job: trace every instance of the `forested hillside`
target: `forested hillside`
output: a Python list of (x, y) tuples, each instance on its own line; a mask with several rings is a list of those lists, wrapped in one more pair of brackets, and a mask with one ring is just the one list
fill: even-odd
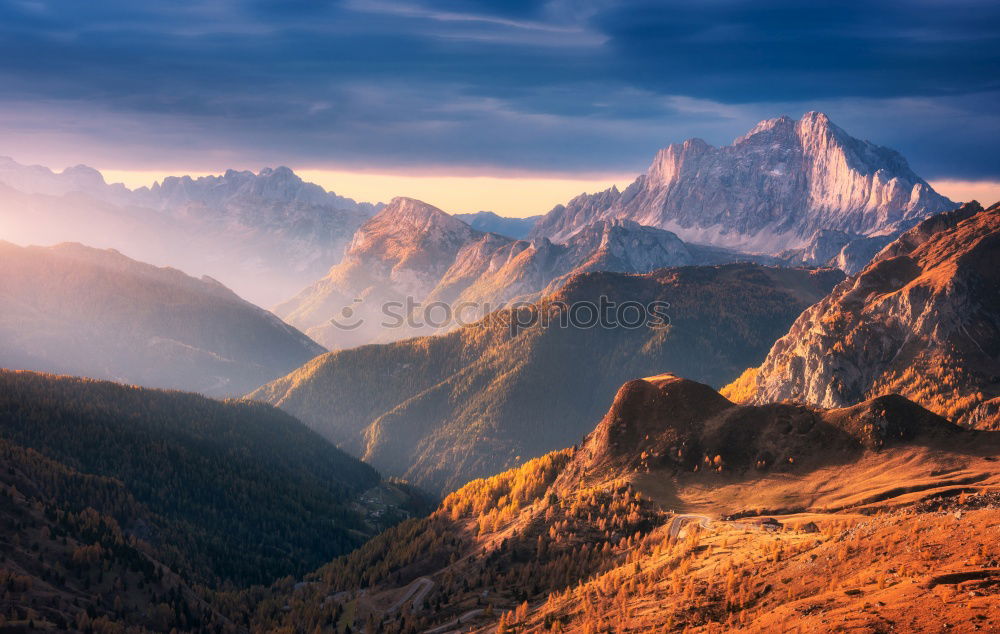
[(185, 630), (226, 626), (227, 620), (205, 602), (183, 573), (178, 575), (164, 561), (182, 556), (175, 546), (161, 540), (155, 547), (147, 540), (155, 535), (157, 519), (114, 478), (82, 474), (36, 452), (0, 438), (0, 522), (6, 538), (0, 540), (0, 583), (4, 589), (0, 625), (16, 632), (15, 628), (114, 632), (124, 625), (156, 631)]
[(210, 584), (226, 581), (242, 584), (269, 581), (289, 573), (304, 572), (361, 544), (376, 528), (367, 523), (358, 496), (381, 482), (376, 471), (341, 452), (289, 415), (263, 403), (214, 401), (197, 395), (136, 388), (107, 382), (0, 370), (0, 435), (5, 441), (35, 452), (87, 477), (72, 480), (73, 486), (54, 485), (44, 477), (36, 491), (40, 499), (76, 513), (89, 506), (115, 519), (124, 533), (147, 541), (173, 570), (189, 572), (192, 579)]

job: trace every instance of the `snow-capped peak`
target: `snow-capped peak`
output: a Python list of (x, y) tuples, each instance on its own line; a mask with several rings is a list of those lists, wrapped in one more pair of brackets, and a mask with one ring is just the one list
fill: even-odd
[(818, 229), (836, 230), (862, 236), (879, 235), (897, 231), (908, 222), (954, 206), (953, 202), (940, 195), (910, 169), (904, 158), (893, 150), (853, 138), (821, 112), (807, 112), (797, 122), (786, 115), (760, 122), (729, 146), (715, 147), (698, 138), (670, 145), (657, 153), (649, 170), (619, 195), (611, 191), (577, 197), (565, 206), (557, 206), (537, 223), (532, 234), (563, 242), (589, 224), (601, 219), (626, 218), (642, 224), (670, 230), (686, 241), (772, 254), (804, 246)]

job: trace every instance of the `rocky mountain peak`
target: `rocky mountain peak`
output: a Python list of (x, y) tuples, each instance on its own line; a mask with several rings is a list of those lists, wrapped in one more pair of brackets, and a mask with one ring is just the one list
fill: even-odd
[(779, 117), (765, 120), (758, 123), (747, 133), (735, 139), (733, 145), (739, 145), (760, 139), (762, 136), (791, 135), (795, 133), (796, 122), (785, 114)]
[(87, 187), (99, 187), (107, 184), (102, 174), (97, 170), (91, 167), (81, 164), (63, 169), (62, 175), (71, 178), (76, 182)]
[[(647, 172), (646, 179), (647, 184), (665, 187), (669, 186), (680, 178), (682, 166), (689, 160), (711, 149), (711, 145), (699, 138), (691, 138), (679, 144), (672, 144), (658, 152)], [(616, 196), (619, 192), (615, 186), (610, 193)]]
[(838, 132), (843, 132), (843, 130), (833, 124), (829, 117), (825, 113), (817, 111), (809, 111), (804, 114), (797, 123), (787, 117), (783, 117), (788, 123), (794, 123), (799, 134), (804, 136), (811, 135), (819, 135)]
[(433, 268), (447, 267), (462, 246), (476, 241), (482, 234), (465, 223), (434, 206), (416, 199), (405, 197), (396, 197), (356, 232), (348, 249), (348, 255), (398, 261), (411, 257), (419, 251), (425, 254), (419, 259), (429, 265), (435, 260)]
[(374, 219), (381, 223), (396, 222), (401, 223), (401, 228), (408, 230), (428, 231), (433, 228), (445, 229), (451, 231), (471, 234), (473, 230), (464, 222), (428, 203), (410, 197), (395, 197)]
[(265, 177), (271, 177), (282, 180), (292, 180), (301, 182), (301, 178), (296, 175), (291, 169), (286, 166), (279, 166), (274, 168), (266, 167), (260, 170), (259, 175)]
[(852, 137), (821, 112), (808, 112), (797, 121), (785, 116), (760, 122), (731, 145), (716, 148), (697, 138), (670, 145), (657, 153), (648, 170), (621, 193), (612, 190), (576, 197), (564, 206), (558, 206), (537, 222), (532, 235), (543, 235), (562, 243), (586, 226), (602, 219), (627, 218), (644, 225), (670, 230), (686, 241), (770, 255), (804, 247), (818, 230), (835, 230), (862, 237), (897, 233), (928, 215), (954, 207), (954, 203), (937, 193), (911, 170), (900, 153)]

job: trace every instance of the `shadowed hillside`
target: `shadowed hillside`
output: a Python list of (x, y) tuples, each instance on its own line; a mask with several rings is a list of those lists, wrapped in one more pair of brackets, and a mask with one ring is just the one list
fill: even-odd
[[(249, 395), (284, 408), (351, 453), (362, 457), (387, 474), (400, 475), (429, 489), (452, 490), (471, 479), (500, 471), (528, 458), (575, 442), (588, 430), (623, 381), (667, 369), (721, 386), (740, 373), (748, 360), (759, 359), (802, 310), (825, 295), (842, 276), (840, 271), (780, 269), (748, 264), (668, 269), (645, 275), (593, 273), (576, 276), (563, 289), (521, 312), (501, 311), (450, 334), (335, 352), (319, 358)], [(598, 301), (602, 295), (615, 302), (669, 302), (670, 327), (613, 328), (544, 326), (536, 318), (551, 308)], [(533, 326), (511, 329), (512, 316), (527, 324), (535, 317)]]
[(191, 630), (227, 625), (227, 619), (208, 605), (187, 579), (164, 562), (180, 556), (176, 546), (165, 543), (150, 544), (159, 522), (149, 509), (137, 501), (119, 480), (81, 473), (38, 453), (0, 438), (0, 523), (9, 529), (10, 538), (0, 541), (0, 579), (5, 591), (0, 621), (8, 632), (18, 628), (87, 631), (111, 631), (122, 625), (145, 628), (141, 631)]
[(347, 552), (393, 520), (387, 515), (375, 526), (368, 522), (360, 494), (380, 484), (376, 471), (339, 451), (286, 413), (260, 403), (220, 402), (191, 394), (141, 389), (106, 382), (0, 370), (0, 437), (12, 446), (40, 454), (40, 459), (86, 475), (79, 490), (43, 480), (35, 493), (45, 503), (78, 513), (89, 505), (116, 520), (125, 534), (149, 542), (166, 565), (201, 582), (266, 582), (285, 574), (304, 571), (338, 554)]

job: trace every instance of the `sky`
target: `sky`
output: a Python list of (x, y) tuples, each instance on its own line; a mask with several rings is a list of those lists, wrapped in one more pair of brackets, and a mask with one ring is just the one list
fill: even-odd
[(274, 0), (156, 1), (0, 0), (0, 154), (57, 168), (85, 162), (130, 185), (146, 184), (167, 174), (201, 174), (284, 164), (340, 194), (371, 202), (409, 194), (456, 213), (490, 209), (510, 215), (539, 214), (579, 193), (625, 184), (646, 168), (657, 148), (695, 136), (717, 145), (729, 143), (762, 119), (820, 109), (851, 134), (902, 151), (915, 171), (955, 200), (1000, 195), (1000, 35), (1000, 3), (968, 0), (892, 2), (553, 0), (549, 2), (466, 0)]

